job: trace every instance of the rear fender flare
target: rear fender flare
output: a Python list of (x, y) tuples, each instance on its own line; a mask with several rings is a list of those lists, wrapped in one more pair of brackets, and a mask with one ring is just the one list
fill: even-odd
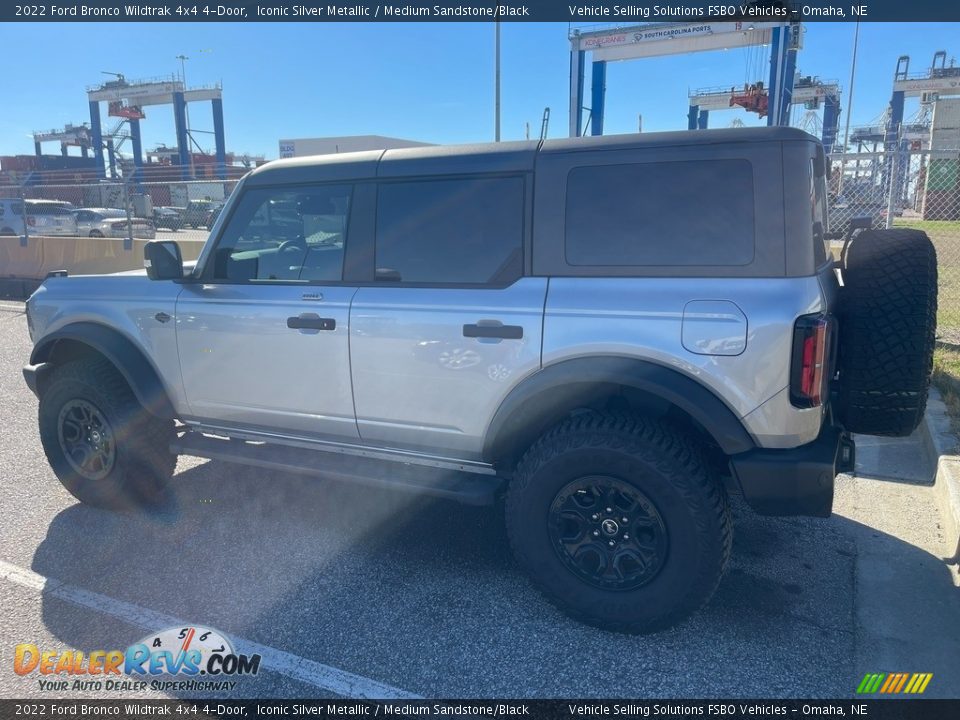
[(600, 387), (620, 386), (635, 389), (679, 409), (695, 420), (713, 439), (727, 456), (754, 449), (755, 442), (735, 413), (710, 390), (695, 380), (675, 370), (640, 359), (616, 356), (601, 356), (565, 360), (546, 367), (525, 379), (506, 396), (488, 426), (485, 438), (483, 457), (488, 462), (501, 463), (506, 459), (516, 459), (543, 431), (563, 418), (572, 410), (591, 405)]

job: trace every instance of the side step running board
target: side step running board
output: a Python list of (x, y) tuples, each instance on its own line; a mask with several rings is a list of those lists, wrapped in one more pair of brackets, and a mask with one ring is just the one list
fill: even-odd
[(431, 496), (452, 499), (468, 505), (491, 505), (503, 482), (499, 477), (347, 455), (276, 444), (253, 443), (207, 436), (197, 432), (188, 432), (172, 442), (170, 448), (175, 453), (289, 472), (406, 491)]

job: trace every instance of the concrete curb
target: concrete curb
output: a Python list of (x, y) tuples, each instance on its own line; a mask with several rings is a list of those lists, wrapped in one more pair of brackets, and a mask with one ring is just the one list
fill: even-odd
[[(921, 425), (921, 430), (927, 451), (936, 464), (935, 491), (946, 525), (945, 529), (949, 547), (956, 548), (960, 555), (960, 457), (957, 453), (960, 442), (952, 432), (950, 421), (945, 405), (936, 389), (931, 388), (924, 419)], [(957, 563), (960, 559), (955, 555), (953, 562)]]

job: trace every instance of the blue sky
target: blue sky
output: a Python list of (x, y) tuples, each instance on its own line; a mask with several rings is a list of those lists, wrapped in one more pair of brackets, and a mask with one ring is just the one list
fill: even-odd
[[(6, 58), (21, 58), (17, 71), (4, 73), (0, 119), (0, 154), (33, 153), (30, 132), (89, 120), (84, 87), (108, 79), (100, 70), (123, 72), (129, 80), (179, 72), (178, 53), (191, 56), (186, 66), (188, 85), (223, 82), (227, 150), (277, 156), (279, 138), (364, 134), (381, 134), (442, 143), (492, 140), (493, 134), (493, 25), (488, 23), (304, 23), (129, 23), (21, 24), (0, 26), (0, 42)], [(608, 69), (606, 133), (634, 131), (641, 112), (645, 131), (686, 128), (688, 89), (743, 83), (758, 61), (745, 49), (613, 63)], [(502, 33), (502, 138), (522, 139), (526, 121), (537, 135), (544, 106), (552, 107), (550, 137), (566, 136), (569, 52), (566, 23), (504, 23)], [(948, 23), (863, 23), (861, 28), (852, 125), (865, 124), (880, 115), (887, 105), (897, 56), (911, 54), (913, 71), (925, 69), (938, 48), (960, 57), (960, 25)], [(809, 22), (798, 64), (803, 73), (838, 79), (847, 91), (854, 24)], [(171, 108), (153, 106), (142, 125), (145, 149), (162, 142), (176, 145)], [(208, 104), (191, 106), (191, 128), (212, 130)], [(737, 117), (756, 125), (755, 116), (734, 110), (712, 115), (711, 127), (727, 126)], [(212, 146), (212, 136), (196, 135), (201, 144)], [(59, 152), (52, 143), (44, 151)]]

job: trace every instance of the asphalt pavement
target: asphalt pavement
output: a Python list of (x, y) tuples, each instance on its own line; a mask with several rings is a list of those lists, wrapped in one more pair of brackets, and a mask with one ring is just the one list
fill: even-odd
[[(186, 697), (609, 697), (851, 697), (865, 672), (933, 672), (927, 696), (960, 697), (960, 607), (931, 486), (934, 467), (916, 437), (900, 441), (861, 440), (857, 477), (840, 476), (832, 519), (762, 518), (735, 501), (735, 542), (730, 567), (710, 606), (680, 626), (652, 636), (635, 637), (606, 633), (568, 620), (535, 592), (510, 556), (498, 511), (184, 457), (173, 480), (175, 507), (161, 515), (107, 512), (79, 505), (57, 482), (43, 456), (36, 427), (36, 402), (19, 373), (31, 350), (21, 303), (0, 305), (0, 394), (4, 429), (0, 435), (0, 466), (4, 482), (0, 531), (0, 697), (105, 697), (104, 692), (42, 691), (36, 674), (20, 677), (12, 672), (14, 646), (30, 641), (43, 649), (84, 651), (123, 648), (151, 633), (184, 623), (216, 628), (239, 648), (263, 654), (262, 672), (226, 692), (182, 693)], [(122, 696), (163, 697), (149, 690)]]

